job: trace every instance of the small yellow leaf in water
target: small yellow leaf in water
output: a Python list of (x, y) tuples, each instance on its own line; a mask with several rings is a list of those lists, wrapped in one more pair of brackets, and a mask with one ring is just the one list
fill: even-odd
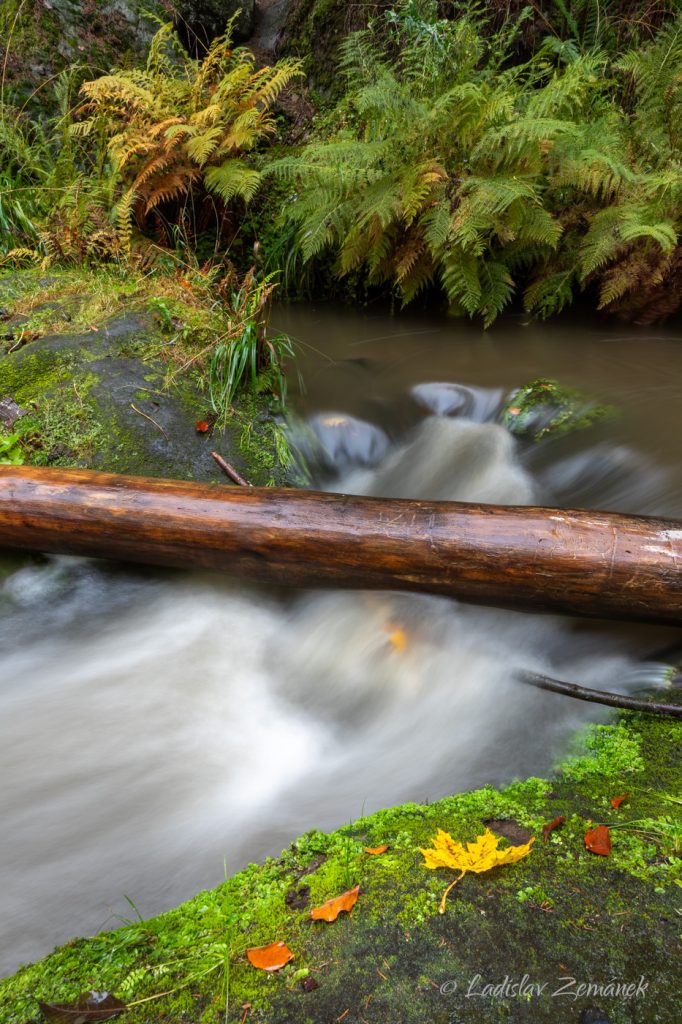
[(405, 632), (402, 628), (398, 627), (389, 626), (388, 641), (395, 649), (401, 652), (405, 651), (407, 644), (407, 637)]
[(471, 843), (464, 845), (457, 842), (446, 832), (439, 829), (431, 848), (421, 849), (425, 859), (425, 866), (430, 869), (446, 868), (461, 872), (445, 892), (439, 908), (440, 913), (445, 913), (445, 901), (452, 887), (468, 872), (482, 873), (496, 867), (517, 862), (530, 853), (534, 837), (526, 844), (499, 849), (500, 838), (487, 829)]
[(331, 427), (335, 427), (347, 425), (348, 421), (346, 417), (339, 416), (335, 417), (333, 416), (329, 416), (321, 419), (322, 426)]

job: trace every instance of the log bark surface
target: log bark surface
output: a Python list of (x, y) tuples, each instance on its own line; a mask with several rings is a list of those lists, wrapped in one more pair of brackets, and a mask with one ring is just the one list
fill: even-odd
[(86, 471), (0, 466), (0, 545), (24, 549), (121, 559), (164, 566), (218, 570), (283, 585), (397, 589), (446, 595), (475, 603), (591, 616), (682, 625), (682, 522), (591, 511), (388, 499), (297, 490), (244, 488), (122, 476)]

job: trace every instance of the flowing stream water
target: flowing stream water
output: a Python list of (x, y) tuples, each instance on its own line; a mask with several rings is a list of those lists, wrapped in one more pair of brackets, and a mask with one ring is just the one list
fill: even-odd
[[(664, 652), (682, 639), (678, 630), (599, 623), (463, 606), (445, 599), (384, 593), (283, 593), (216, 576), (125, 568), (83, 559), (51, 558), (18, 568), (0, 587), (0, 969), (6, 973), (70, 937), (116, 926), (131, 913), (127, 896), (146, 917), (220, 881), (223, 871), (278, 851), (308, 827), (330, 828), (400, 800), (429, 801), (462, 788), (550, 770), (581, 722), (607, 717), (599, 709), (520, 686), (513, 670), (524, 667), (623, 692), (662, 679)], [(300, 341), (299, 376), (291, 376), (291, 404), (308, 426), (293, 433), (323, 444), (311, 466), (319, 487), (381, 495), (584, 506), (682, 517), (682, 438), (675, 421), (682, 393), (682, 338), (672, 329), (649, 331), (575, 323), (528, 327), (513, 319), (487, 333), (448, 321), (354, 313), (330, 308), (291, 307), (275, 310), (274, 324)], [(621, 417), (591, 430), (534, 444), (516, 442), (495, 420), (509, 389), (539, 375), (554, 377), (621, 408)]]

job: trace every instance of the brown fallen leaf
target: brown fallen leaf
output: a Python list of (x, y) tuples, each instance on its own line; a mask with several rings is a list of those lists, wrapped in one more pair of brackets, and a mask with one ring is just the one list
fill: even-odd
[(334, 922), (341, 912), (350, 912), (357, 902), (360, 886), (358, 885), (338, 896), (327, 901), (318, 907), (311, 909), (310, 914), (312, 920), (323, 920), (327, 922)]
[(555, 818), (550, 822), (545, 824), (542, 829), (543, 840), (546, 842), (551, 832), (565, 823), (565, 816), (561, 815)]
[(51, 1024), (87, 1024), (94, 1022), (107, 1021), (121, 1014), (126, 1009), (127, 1005), (106, 991), (90, 991), (81, 995), (72, 1003), (59, 1004), (37, 1003), (44, 1018)]
[(247, 950), (247, 956), (252, 965), (256, 968), (271, 972), (276, 971), (280, 969), (293, 959), (294, 955), (282, 940), (265, 946), (251, 948)]
[(382, 845), (375, 847), (367, 847), (363, 848), (365, 853), (369, 854), (374, 856), (383, 854), (385, 852), (389, 849), (389, 845)]
[(584, 837), (584, 842), (587, 849), (591, 852), (598, 855), (605, 856), (610, 855), (611, 849), (611, 845), (610, 832), (608, 826), (600, 825), (592, 829), (587, 831)]
[(613, 808), (617, 809), (621, 806), (623, 802), (627, 800), (629, 796), (629, 793), (624, 793), (624, 794), (610, 798), (610, 803)]

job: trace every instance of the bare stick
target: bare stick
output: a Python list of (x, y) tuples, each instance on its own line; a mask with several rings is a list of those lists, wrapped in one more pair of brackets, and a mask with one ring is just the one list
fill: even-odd
[(669, 704), (655, 701), (636, 698), (604, 691), (596, 690), (527, 671), (516, 675), (519, 680), (529, 685), (552, 692), (558, 693), (584, 701), (597, 703), (617, 708), (658, 715), (682, 718), (682, 704)]
[(167, 440), (170, 440), (168, 434), (161, 424), (160, 424), (152, 417), (146, 413), (141, 410), (132, 403), (130, 403), (133, 410), (141, 416), (148, 420), (158, 428), (163, 434)]
[(220, 454), (214, 451), (211, 455), (218, 465), (233, 482), (240, 486), (248, 487), (251, 486), (226, 460), (224, 460)]

